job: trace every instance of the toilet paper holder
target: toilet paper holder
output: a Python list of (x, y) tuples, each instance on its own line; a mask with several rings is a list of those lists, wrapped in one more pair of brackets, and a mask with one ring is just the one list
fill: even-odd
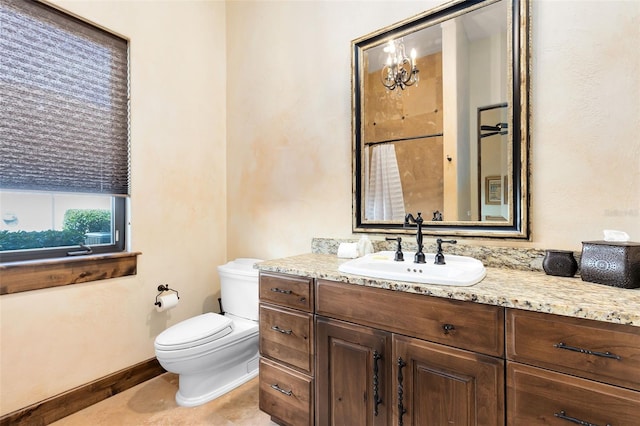
[(157, 289), (159, 292), (157, 296), (156, 297), (156, 301), (154, 304), (154, 305), (159, 306), (161, 306), (161, 304), (158, 300), (158, 298), (163, 292), (167, 291), (171, 291), (175, 292), (178, 299), (179, 299), (179, 295), (178, 291), (170, 288), (169, 287), (168, 285), (159, 285)]

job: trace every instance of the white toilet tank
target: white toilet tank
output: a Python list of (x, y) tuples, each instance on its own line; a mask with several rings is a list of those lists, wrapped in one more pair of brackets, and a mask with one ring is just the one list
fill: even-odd
[(222, 308), (227, 313), (244, 318), (256, 321), (258, 320), (259, 312), (258, 308), (259, 304), (258, 270), (252, 267), (262, 259), (244, 258), (239, 258), (217, 267), (220, 276)]

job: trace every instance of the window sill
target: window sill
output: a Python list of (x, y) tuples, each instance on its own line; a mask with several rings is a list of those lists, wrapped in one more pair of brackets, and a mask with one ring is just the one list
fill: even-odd
[(69, 257), (41, 260), (0, 263), (0, 295), (2, 295), (68, 285), (133, 275), (137, 274), (137, 257), (141, 252), (123, 252), (98, 255), (93, 255), (78, 257)]

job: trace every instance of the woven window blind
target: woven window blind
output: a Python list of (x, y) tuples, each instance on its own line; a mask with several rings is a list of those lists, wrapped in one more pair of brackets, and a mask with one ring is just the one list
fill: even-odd
[(0, 0), (0, 189), (76, 192), (124, 195), (129, 194), (129, 158), (128, 45), (127, 41), (41, 3), (30, 0)]

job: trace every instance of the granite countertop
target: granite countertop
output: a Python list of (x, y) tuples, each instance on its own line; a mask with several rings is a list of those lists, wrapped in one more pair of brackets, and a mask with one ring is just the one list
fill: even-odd
[(582, 281), (579, 277), (569, 278), (549, 276), (543, 272), (487, 267), (486, 277), (479, 283), (469, 287), (461, 287), (412, 283), (371, 278), (342, 273), (338, 269), (339, 265), (349, 259), (338, 258), (335, 254), (310, 253), (289, 257), (265, 261), (257, 265), (258, 269), (265, 272), (274, 272), (319, 278), (353, 284), (465, 301), (602, 321), (640, 327), (640, 289), (623, 289)]

